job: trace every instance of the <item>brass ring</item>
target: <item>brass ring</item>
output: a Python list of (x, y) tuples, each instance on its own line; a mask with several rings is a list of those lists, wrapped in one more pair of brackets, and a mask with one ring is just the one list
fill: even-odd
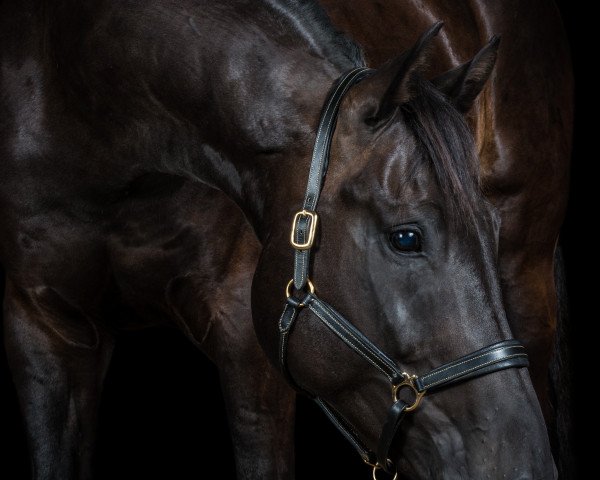
[[(288, 283), (286, 287), (285, 294), (286, 292), (286, 298), (290, 298), (292, 295), (292, 288), (294, 281), (292, 278)], [(309, 291), (312, 295), (315, 291), (315, 289), (313, 283), (307, 277), (307, 283), (309, 290)], [(301, 307), (305, 306), (303, 304), (299, 304), (300, 308)]]
[(421, 392), (418, 391), (414, 383), (417, 377), (416, 375), (410, 375), (403, 371), (404, 380), (400, 383), (392, 386), (392, 398), (394, 402), (399, 401), (398, 394), (402, 388), (408, 388), (412, 390), (414, 394), (415, 399), (412, 405), (406, 407), (405, 412), (411, 412), (417, 409), (422, 399), (426, 392), (425, 390)]
[[(377, 472), (377, 470), (381, 469), (381, 468), (378, 464), (373, 466), (373, 470), (372, 475), (373, 480), (378, 480), (376, 472)], [(398, 476), (398, 472), (397, 471), (394, 475), (393, 480), (397, 480)]]

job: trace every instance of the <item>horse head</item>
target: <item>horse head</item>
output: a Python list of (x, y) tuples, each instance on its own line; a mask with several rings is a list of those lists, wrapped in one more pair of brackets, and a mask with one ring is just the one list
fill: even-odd
[[(288, 286), (295, 317), (282, 342), (277, 340), (277, 318), (284, 322), (279, 297), (294, 262), (290, 259), (289, 224), (274, 229), (267, 239), (253, 286), (253, 310), (258, 337), (274, 362), (283, 363), (296, 387), (320, 398), (369, 450), (380, 450), (391, 402), (389, 380), (375, 359), (360, 353), (361, 335), (378, 347), (403, 373), (419, 374), (511, 337), (495, 265), (499, 224), (494, 209), (484, 198), (479, 187), (477, 150), (464, 117), (485, 85), (496, 59), (498, 39), (494, 38), (471, 61), (428, 82), (424, 77), (428, 48), (442, 25), (437, 24), (422, 36), (413, 48), (373, 73), (369, 72), (341, 98), (331, 145), (328, 170), (315, 213), (303, 211), (295, 216), (294, 228), (304, 221), (308, 233), (296, 241), (295, 271), (305, 271), (309, 277), (295, 277)], [(388, 455), (377, 467), (397, 471), (409, 478), (554, 478), (554, 468), (541, 412), (526, 369), (510, 368), (439, 389), (424, 398), (393, 435)], [(324, 314), (314, 307), (312, 289), (336, 311)], [(348, 319), (357, 330), (328, 323), (326, 316)], [(306, 185), (306, 177), (294, 174), (280, 182)], [(484, 353), (459, 362), (466, 371), (475, 357), (487, 360)], [(290, 198), (288, 219), (302, 200)], [(411, 387), (393, 398), (397, 401), (411, 389), (419, 396), (421, 390)], [(302, 256), (307, 244), (312, 253)], [(441, 387), (449, 379), (439, 376)], [(334, 335), (335, 328), (348, 330)]]

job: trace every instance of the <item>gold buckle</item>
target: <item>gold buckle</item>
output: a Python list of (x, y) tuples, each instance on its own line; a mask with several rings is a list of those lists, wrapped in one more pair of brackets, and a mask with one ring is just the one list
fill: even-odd
[[(292, 278), (288, 283), (286, 287), (286, 298), (290, 298), (292, 294), (292, 288), (294, 281)], [(315, 291), (315, 289), (313, 283), (307, 277), (307, 283), (309, 290), (309, 291), (312, 295)], [(298, 307), (302, 308), (305, 306), (303, 303), (298, 303)]]
[[(318, 216), (316, 212), (309, 211), (305, 210), (301, 210), (295, 214), (293, 221), (291, 233), (290, 240), (291, 245), (296, 249), (301, 250), (307, 250), (311, 248), (314, 241), (318, 218)], [(301, 216), (308, 216), (310, 219), (308, 237), (305, 242), (299, 243), (295, 241), (297, 222)]]
[[(373, 480), (378, 480), (377, 475), (377, 470), (381, 469), (382, 467), (378, 464), (374, 465), (373, 464), (373, 469), (372, 476)], [(396, 471), (393, 478), (393, 480), (397, 480), (398, 476), (398, 474)], [(371, 466), (371, 464), (366, 462), (367, 464)]]
[(406, 412), (411, 412), (417, 409), (423, 397), (426, 393), (426, 390), (419, 392), (416, 387), (414, 382), (418, 377), (415, 375), (411, 375), (405, 372), (402, 373), (404, 379), (401, 383), (392, 386), (392, 398), (394, 402), (398, 401), (398, 394), (402, 388), (408, 388), (414, 392), (415, 399), (412, 405), (406, 407)]

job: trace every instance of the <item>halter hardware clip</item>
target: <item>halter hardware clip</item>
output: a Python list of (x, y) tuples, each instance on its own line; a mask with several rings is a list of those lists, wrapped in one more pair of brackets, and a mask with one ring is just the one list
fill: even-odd
[[(294, 281), (295, 280), (291, 279), (286, 286), (285, 292), (288, 299), (292, 296), (292, 289)], [(307, 277), (307, 283), (310, 294), (314, 294), (315, 290), (314, 284)], [(299, 303), (297, 308), (302, 308), (305, 306), (304, 303)]]
[(402, 389), (405, 388), (411, 389), (415, 397), (415, 399), (413, 403), (404, 410), (407, 412), (412, 412), (418, 408), (422, 399), (426, 393), (427, 390), (419, 391), (415, 385), (415, 381), (418, 377), (415, 375), (411, 375), (403, 371), (402, 375), (404, 378), (404, 380), (398, 384), (392, 386), (392, 398), (394, 402), (399, 401), (399, 394)]
[[(373, 480), (379, 480), (377, 477), (377, 470), (382, 469), (382, 467), (378, 464), (374, 465), (373, 466), (372, 476)], [(397, 480), (398, 478), (398, 474), (396, 471), (392, 480)]]

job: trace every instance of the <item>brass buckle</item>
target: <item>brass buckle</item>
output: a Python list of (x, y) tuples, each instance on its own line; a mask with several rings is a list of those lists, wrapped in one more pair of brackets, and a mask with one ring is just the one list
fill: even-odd
[[(290, 298), (292, 294), (292, 288), (294, 281), (292, 278), (288, 283), (286, 287), (285, 294), (286, 292), (286, 298)], [(315, 291), (315, 289), (313, 283), (307, 277), (307, 283), (309, 290), (309, 291), (312, 295)], [(301, 308), (305, 306), (302, 302), (297, 305)]]
[[(373, 480), (378, 480), (376, 471), (382, 468), (379, 464), (375, 464), (377, 465), (373, 465), (373, 469), (372, 476)], [(398, 476), (398, 474), (396, 471), (393, 478), (393, 480), (397, 480)], [(368, 463), (366, 464), (370, 465), (372, 464)]]
[[(296, 249), (301, 250), (308, 250), (313, 246), (316, 230), (318, 220), (318, 216), (316, 212), (304, 210), (301, 210), (295, 214), (293, 221), (291, 233), (290, 240), (291, 245)], [(295, 241), (297, 223), (300, 217), (307, 215), (310, 219), (308, 237), (304, 242), (300, 243)]]
[(415, 375), (411, 375), (405, 372), (402, 373), (404, 379), (402, 382), (396, 385), (392, 385), (392, 398), (394, 402), (398, 401), (398, 394), (402, 388), (407, 388), (413, 391), (415, 399), (412, 405), (406, 407), (406, 412), (411, 412), (417, 409), (423, 397), (426, 393), (426, 390), (419, 392), (416, 387), (414, 382), (418, 377)]
[[(377, 470), (382, 469), (381, 465), (378, 463), (371, 463), (368, 459), (364, 458), (363, 459), (364, 463), (373, 469), (372, 472), (372, 476), (374, 480), (378, 480), (377, 477)], [(396, 471), (393, 478), (393, 480), (397, 480), (398, 474)], [(391, 462), (389, 459), (386, 461)]]

